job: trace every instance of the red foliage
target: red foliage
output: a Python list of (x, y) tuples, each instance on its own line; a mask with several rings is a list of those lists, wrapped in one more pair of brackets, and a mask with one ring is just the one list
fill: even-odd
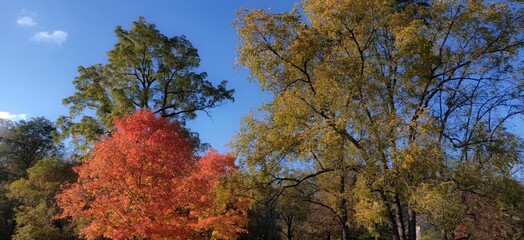
[(179, 126), (164, 119), (155, 117), (150, 111), (140, 111), (115, 122), (116, 131), (101, 140), (94, 148), (88, 159), (80, 166), (75, 169), (79, 176), (77, 183), (68, 186), (57, 198), (58, 204), (64, 210), (59, 217), (70, 217), (88, 223), (81, 231), (89, 240), (101, 236), (116, 239), (130, 239), (134, 237), (144, 237), (152, 239), (200, 239), (213, 237), (228, 238), (235, 238), (238, 232), (242, 231), (247, 221), (247, 202), (241, 199), (237, 199), (229, 192), (233, 190), (224, 183), (225, 177), (235, 175), (237, 170), (234, 164), (234, 158), (228, 155), (221, 155), (212, 150), (201, 158), (195, 156), (190, 140), (185, 138)]

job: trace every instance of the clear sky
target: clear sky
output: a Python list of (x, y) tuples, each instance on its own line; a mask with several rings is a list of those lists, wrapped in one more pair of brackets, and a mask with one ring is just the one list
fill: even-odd
[(236, 90), (234, 103), (228, 103), (211, 111), (211, 118), (201, 113), (197, 120), (189, 124), (192, 130), (199, 132), (202, 140), (209, 143), (220, 152), (228, 151), (226, 145), (234, 132), (238, 131), (241, 117), (260, 105), (263, 101), (269, 99), (269, 95), (260, 91), (257, 83), (248, 83), (246, 70), (235, 66), (237, 35), (232, 25), (237, 10), (243, 7), (252, 9), (259, 8), (277, 12), (290, 11), (296, 0), (195, 0), (191, 1), (173, 0), (136, 1), (132, 0), (96, 0), (82, 1), (60, 0), (7, 0), (0, 3), (0, 118), (9, 118), (15, 120), (43, 116), (53, 121), (59, 116), (67, 114), (68, 108), (62, 105), (61, 100), (75, 93), (72, 81), (77, 74), (76, 67), (108, 62), (106, 52), (112, 48), (116, 41), (113, 30), (118, 24), (129, 30), (133, 21), (142, 15), (148, 22), (156, 24), (158, 30), (166, 36), (185, 35), (199, 51), (201, 59), (201, 71), (208, 72), (208, 80), (217, 83), (223, 80), (229, 80), (229, 87)]

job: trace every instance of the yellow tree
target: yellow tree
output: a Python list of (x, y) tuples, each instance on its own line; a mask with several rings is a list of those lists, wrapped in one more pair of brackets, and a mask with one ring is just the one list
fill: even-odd
[[(468, 208), (466, 199), (484, 198), (498, 202), (497, 198), (489, 194), (497, 182), (517, 184), (511, 174), (515, 165), (521, 162), (519, 149), (522, 145), (520, 139), (507, 130), (508, 121), (523, 113), (522, 91), (524, 84), (518, 64), (518, 55), (524, 45), (523, 12), (521, 3), (459, 0), (455, 1), (333, 0), (306, 0), (301, 5), (302, 9), (280, 14), (267, 13), (261, 10), (245, 10), (240, 12), (237, 24), (240, 37), (239, 64), (250, 70), (252, 78), (260, 83), (262, 89), (273, 93), (274, 99), (244, 119), (243, 127), (234, 144), (248, 171), (258, 178), (285, 190), (311, 181), (319, 182), (316, 194), (328, 194), (328, 198), (308, 198), (312, 202), (329, 210), (340, 222), (343, 239), (352, 239), (358, 226), (365, 226), (371, 233), (380, 234), (379, 227), (386, 225), (391, 239), (417, 239), (416, 228), (424, 221), (427, 228), (439, 230), (442, 238), (454, 238), (460, 228), (472, 233), (474, 229), (460, 220), (469, 214), (477, 214), (479, 207)], [(510, 234), (516, 234), (515, 220), (510, 221), (519, 204), (509, 203), (493, 210), (500, 216), (498, 220)], [(451, 206), (441, 214), (434, 214), (436, 203), (449, 200)]]

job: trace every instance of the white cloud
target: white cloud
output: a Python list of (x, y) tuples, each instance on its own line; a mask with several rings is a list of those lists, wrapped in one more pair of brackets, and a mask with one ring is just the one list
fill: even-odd
[(22, 26), (33, 26), (37, 24), (33, 19), (33, 18), (28, 16), (25, 16), (21, 17), (17, 19), (17, 23)]
[(11, 121), (25, 120), (27, 118), (27, 114), (13, 114), (8, 112), (4, 112), (0, 111), (0, 118), (4, 119), (13, 120)]
[(65, 42), (68, 36), (68, 33), (64, 31), (58, 30), (57, 30), (50, 33), (45, 31), (36, 33), (33, 37), (32, 39), (37, 42), (50, 43), (60, 45)]

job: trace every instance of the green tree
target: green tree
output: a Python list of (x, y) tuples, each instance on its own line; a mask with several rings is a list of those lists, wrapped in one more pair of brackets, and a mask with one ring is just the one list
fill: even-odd
[(26, 176), (26, 170), (33, 165), (36, 161), (46, 157), (58, 156), (60, 146), (55, 145), (53, 138), (53, 134), (56, 129), (53, 123), (43, 117), (39, 117), (28, 121), (23, 120), (8, 127), (1, 131), (0, 142), (0, 165), (8, 174), (6, 180), (12, 180)]
[[(117, 41), (113, 49), (107, 53), (109, 63), (77, 68), (79, 76), (74, 79), (73, 83), (76, 89), (75, 95), (63, 99), (63, 103), (70, 107), (69, 117), (63, 116), (57, 121), (63, 132), (63, 136), (71, 136), (74, 144), (84, 150), (95, 141), (104, 133), (112, 130), (113, 119), (118, 116), (131, 113), (138, 109), (148, 109), (161, 116), (177, 122), (183, 126), (187, 120), (195, 119), (198, 110), (205, 112), (228, 100), (233, 100), (233, 90), (226, 88), (227, 81), (223, 81), (216, 86), (206, 79), (207, 73), (197, 71), (200, 63), (198, 52), (184, 36), (167, 37), (159, 32), (154, 24), (147, 23), (141, 16), (133, 25), (129, 32), (118, 25), (115, 30)], [(95, 110), (95, 116), (83, 115), (87, 109)], [(73, 121), (80, 118), (79, 122)]]
[(40, 160), (27, 170), (28, 174), (28, 178), (22, 178), (11, 183), (9, 186), (8, 198), (19, 202), (15, 210), (16, 229), (12, 239), (54, 239), (58, 240), (73, 239), (77, 239), (72, 223), (65, 220), (55, 220), (54, 217), (58, 212), (54, 198), (56, 193), (61, 189), (61, 185), (75, 180), (76, 176), (72, 169), (72, 164), (58, 160), (48, 159)]
[(18, 201), (7, 198), (8, 189), (7, 185), (16, 180), (27, 175), (26, 170), (39, 160), (48, 157), (58, 156), (60, 151), (60, 146), (54, 144), (52, 134), (55, 130), (54, 124), (42, 117), (38, 117), (28, 121), (13, 122), (4, 120), (0, 122), (0, 239), (10, 239), (15, 228), (14, 211)]
[[(472, 231), (472, 223), (468, 228), (459, 221), (470, 212), (450, 211), (463, 207), (462, 195), (471, 194), (480, 199), (493, 200), (496, 196), (483, 194), (496, 186), (499, 179), (512, 179), (511, 170), (520, 163), (522, 140), (505, 129), (509, 120), (523, 113), (523, 77), (519, 68), (518, 55), (524, 45), (524, 13), (521, 3), (513, 2), (449, 1), (359, 1), (353, 0), (327, 1), (309, 0), (302, 3), (304, 16), (297, 10), (280, 14), (267, 13), (261, 10), (241, 11), (237, 24), (240, 37), (239, 63), (250, 70), (252, 78), (259, 81), (262, 89), (273, 93), (274, 99), (260, 108), (260, 114), (252, 114), (244, 119), (243, 127), (234, 144), (247, 170), (256, 176), (262, 174), (269, 183), (278, 183), (281, 188), (294, 187), (312, 179), (323, 179), (318, 191), (331, 197), (315, 203), (328, 209), (339, 221), (344, 239), (356, 238), (358, 226), (363, 226), (376, 235), (394, 239), (416, 239), (417, 224), (440, 228), (437, 222), (456, 222), (447, 228), (452, 232), (465, 227)], [(500, 216), (498, 231), (518, 226), (515, 213), (498, 204), (493, 210)], [(433, 204), (422, 204), (429, 198), (437, 202), (450, 199), (449, 211), (429, 221)], [(386, 237), (380, 229), (385, 225), (389, 231)]]
[[(14, 228), (14, 224), (12, 224), (14, 214), (13, 209), (13, 202), (8, 200), (6, 196), (7, 188), (6, 190), (5, 185), (9, 178), (9, 173), (6, 168), (6, 164), (5, 161), (0, 161), (0, 239), (9, 239), (10, 236)], [(2, 140), (5, 133), (12, 129), (15, 124), (11, 121), (4, 119), (0, 119), (0, 141)]]
[(1, 180), (0, 185), (0, 240), (6, 240), (10, 239), (15, 227), (14, 220), (14, 213), (13, 209), (15, 205), (16, 205), (14, 201), (9, 200), (6, 195), (7, 191), (6, 186), (6, 182)]

